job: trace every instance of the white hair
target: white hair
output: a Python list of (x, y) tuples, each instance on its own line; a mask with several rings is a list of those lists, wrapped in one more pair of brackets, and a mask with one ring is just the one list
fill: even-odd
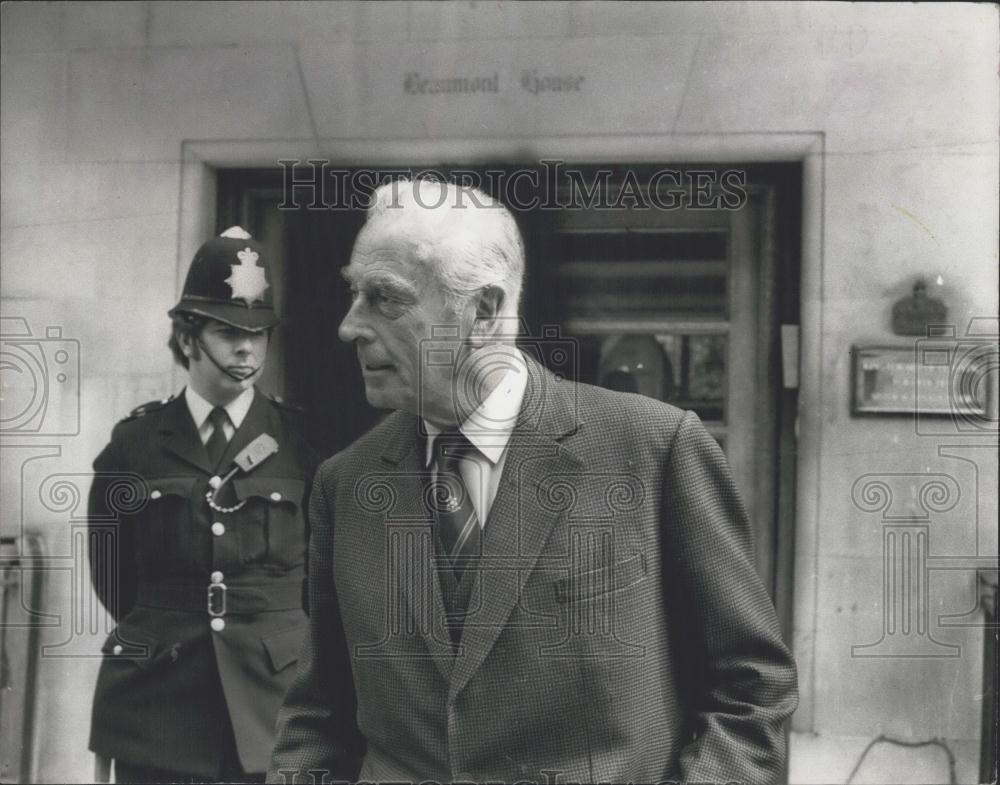
[(524, 269), (524, 244), (514, 218), (505, 206), (478, 189), (425, 178), (412, 180), (398, 180), (383, 184), (374, 191), (367, 213), (366, 222), (359, 237), (377, 230), (398, 233), (410, 241), (413, 258), (429, 267), (455, 305), (488, 286), (498, 286), (505, 294), (502, 316), (516, 316), (521, 292)]

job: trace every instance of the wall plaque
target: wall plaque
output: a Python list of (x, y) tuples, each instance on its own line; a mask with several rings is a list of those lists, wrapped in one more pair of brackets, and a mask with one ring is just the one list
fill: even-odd
[(927, 336), (929, 326), (946, 324), (947, 317), (947, 306), (940, 300), (927, 296), (926, 283), (922, 280), (918, 280), (913, 287), (912, 296), (901, 299), (894, 304), (892, 315), (893, 331), (899, 335), (910, 335)]
[(901, 347), (871, 346), (853, 346), (852, 351), (852, 414), (898, 414), (944, 416), (987, 417), (988, 393), (986, 376), (981, 373), (980, 363), (957, 362), (955, 345), (918, 341), (915, 346)]

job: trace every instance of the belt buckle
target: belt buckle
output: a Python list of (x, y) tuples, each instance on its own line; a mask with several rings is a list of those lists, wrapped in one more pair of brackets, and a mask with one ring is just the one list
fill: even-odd
[(207, 611), (209, 616), (214, 618), (218, 617), (222, 617), (226, 615), (226, 592), (227, 588), (224, 583), (210, 583), (207, 588)]

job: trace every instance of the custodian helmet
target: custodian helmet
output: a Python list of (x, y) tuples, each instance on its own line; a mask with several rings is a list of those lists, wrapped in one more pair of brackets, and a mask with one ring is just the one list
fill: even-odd
[(242, 227), (234, 226), (204, 243), (196, 253), (187, 275), (179, 303), (167, 314), (189, 314), (211, 318), (247, 331), (258, 332), (275, 326), (279, 321), (274, 309), (269, 270), (264, 249)]

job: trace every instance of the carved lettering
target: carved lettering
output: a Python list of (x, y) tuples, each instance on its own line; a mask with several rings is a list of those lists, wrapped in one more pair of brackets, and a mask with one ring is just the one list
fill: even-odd
[(536, 69), (527, 69), (522, 71), (520, 82), (522, 89), (534, 95), (545, 93), (556, 93), (579, 92), (585, 77), (581, 75), (540, 75)]
[(425, 77), (418, 72), (407, 72), (404, 76), (403, 88), (405, 93), (412, 95), (456, 94), (499, 93), (499, 75), (496, 71), (491, 76), (459, 77)]

